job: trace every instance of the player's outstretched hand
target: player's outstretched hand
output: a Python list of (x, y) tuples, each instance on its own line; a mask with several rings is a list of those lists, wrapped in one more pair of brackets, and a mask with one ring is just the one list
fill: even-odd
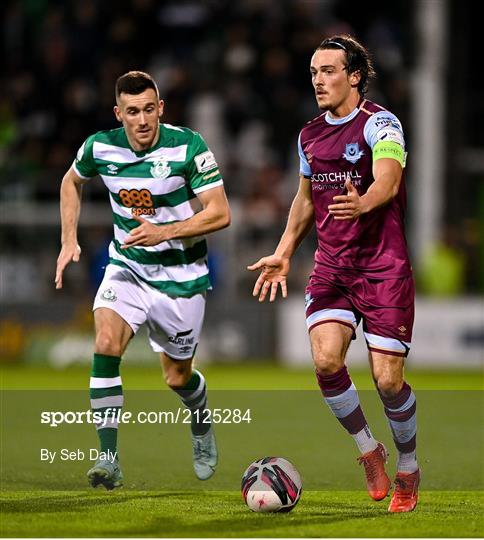
[(273, 302), (276, 297), (278, 286), (280, 285), (282, 297), (287, 298), (287, 284), (286, 279), (290, 269), (290, 259), (281, 257), (275, 255), (271, 255), (260, 259), (254, 264), (247, 266), (248, 270), (253, 271), (261, 269), (261, 273), (256, 282), (253, 291), (253, 296), (259, 295), (259, 303), (264, 301), (270, 289), (270, 294), (269, 301)]
[(123, 245), (121, 246), (123, 250), (134, 246), (153, 246), (158, 244), (165, 240), (170, 239), (163, 234), (167, 229), (166, 227), (156, 225), (138, 216), (133, 216), (132, 219), (136, 220), (140, 225), (130, 231), (130, 234), (126, 238)]
[(61, 289), (63, 284), (62, 281), (63, 273), (65, 269), (70, 262), (78, 262), (80, 258), (81, 250), (80, 246), (76, 243), (72, 244), (66, 244), (62, 246), (61, 251), (58, 257), (57, 261), (55, 281), (56, 289)]

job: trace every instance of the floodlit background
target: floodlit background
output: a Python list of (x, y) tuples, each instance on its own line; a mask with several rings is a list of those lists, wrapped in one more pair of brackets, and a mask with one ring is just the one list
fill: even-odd
[[(333, 33), (352, 33), (371, 49), (378, 74), (367, 97), (389, 108), (403, 122), (409, 154), (407, 176), (409, 199), (407, 222), (409, 244), (418, 284), (418, 299), (414, 347), (408, 362), (414, 365), (479, 366), (484, 358), (484, 228), (484, 100), (477, 80), (482, 60), (478, 19), (461, 2), (436, 0), (352, 3), (335, 0), (302, 0), (182, 1), (128, 0), (113, 2), (91, 0), (47, 1), (18, 0), (4, 3), (2, 11), (2, 91), (0, 99), (0, 302), (1, 362), (43, 362), (59, 367), (90, 361), (92, 354), (92, 298), (101, 279), (112, 228), (107, 192), (99, 178), (85, 186), (79, 236), (82, 252), (81, 262), (66, 269), (64, 290), (56, 291), (53, 282), (60, 237), (58, 199), (60, 181), (84, 139), (94, 131), (118, 127), (112, 112), (115, 78), (131, 69), (145, 70), (154, 75), (166, 104), (163, 121), (200, 131), (219, 160), (233, 214), (232, 227), (210, 238), (213, 285), (199, 355), (202, 362), (273, 359), (286, 364), (311, 365), (304, 320), (303, 291), (311, 267), (316, 238), (311, 233), (294, 259), (289, 285), (289, 300), (261, 306), (250, 296), (255, 276), (245, 270), (246, 265), (272, 251), (284, 227), (287, 211), (298, 184), (297, 136), (304, 123), (319, 114), (310, 83), (309, 62), (314, 48)], [(131, 345), (127, 357), (132, 363), (157, 362), (141, 335)], [(365, 348), (361, 338), (351, 351), (352, 362), (365, 361)]]

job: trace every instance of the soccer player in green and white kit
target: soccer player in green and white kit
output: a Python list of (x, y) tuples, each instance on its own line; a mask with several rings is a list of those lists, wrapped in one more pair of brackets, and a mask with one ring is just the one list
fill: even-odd
[[(207, 290), (210, 286), (207, 263), (207, 246), (203, 235), (227, 227), (230, 222), (230, 212), (218, 166), (202, 137), (189, 129), (160, 123), (164, 105), (155, 82), (149, 74), (133, 70), (119, 77), (115, 86), (116, 102), (114, 113), (124, 127), (94, 134), (87, 138), (63, 179), (60, 192), (62, 231), (62, 246), (57, 262), (55, 283), (57, 289), (61, 289), (63, 272), (69, 263), (79, 261), (81, 250), (76, 239), (81, 202), (82, 184), (99, 174), (108, 189), (113, 214), (114, 237), (109, 247), (110, 261), (94, 301), (95, 347), (90, 384), (91, 407), (95, 412), (121, 408), (123, 404), (122, 384), (119, 369), (121, 358), (130, 340), (144, 322), (147, 326), (152, 350), (159, 352), (166, 382), (181, 397), (183, 404), (192, 411), (192, 434), (194, 469), (198, 478), (204, 480), (212, 477), (217, 463), (217, 451), (212, 425), (203, 422), (207, 400), (205, 380), (200, 372), (191, 367), (203, 321)], [(91, 486), (103, 485), (110, 490), (123, 484), (123, 478), (117, 457), (117, 421), (96, 425), (102, 457), (87, 473)]]

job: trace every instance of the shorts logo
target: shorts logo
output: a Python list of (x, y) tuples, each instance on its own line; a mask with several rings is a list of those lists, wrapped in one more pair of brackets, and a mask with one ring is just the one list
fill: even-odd
[[(194, 342), (194, 337), (188, 337), (193, 331), (193, 329), (188, 329), (190, 330), (178, 332), (175, 336), (169, 336), (168, 341), (176, 345), (184, 346), (188, 346), (192, 347)], [(186, 351), (181, 351), (181, 347), (179, 352), (188, 352)]]
[(117, 300), (117, 296), (113, 288), (109, 287), (111, 288), (106, 289), (101, 295), (101, 296), (104, 300), (111, 301), (113, 302)]
[(362, 157), (364, 153), (363, 151), (359, 149), (359, 145), (357, 141), (356, 143), (350, 143), (346, 144), (346, 148), (344, 153), (342, 155), (343, 158), (354, 164), (355, 163)]
[(153, 165), (150, 169), (151, 175), (155, 178), (161, 179), (165, 179), (169, 176), (171, 172), (171, 168), (168, 164), (168, 160), (163, 157), (159, 157), (153, 161)]
[(314, 300), (314, 298), (312, 298), (310, 293), (307, 293), (305, 296), (305, 306), (306, 310), (313, 302)]
[(405, 326), (401, 325), (398, 329), (400, 333), (400, 334), (404, 335), (405, 334), (407, 330)]

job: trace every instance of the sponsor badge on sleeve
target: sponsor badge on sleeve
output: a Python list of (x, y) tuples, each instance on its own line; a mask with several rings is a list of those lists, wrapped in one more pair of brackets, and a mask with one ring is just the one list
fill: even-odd
[(194, 158), (198, 173), (203, 173), (208, 171), (216, 167), (217, 167), (217, 163), (213, 154), (211, 151), (207, 151), (198, 155)]

